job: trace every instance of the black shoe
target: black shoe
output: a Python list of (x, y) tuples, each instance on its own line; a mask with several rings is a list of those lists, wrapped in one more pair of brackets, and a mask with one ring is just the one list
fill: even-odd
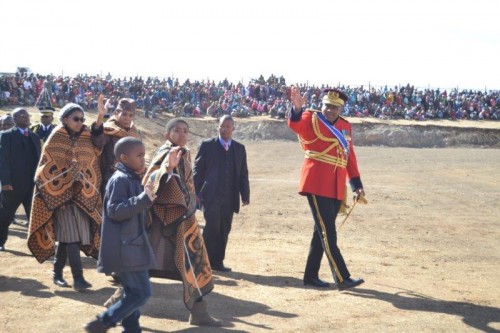
[(338, 283), (338, 287), (339, 291), (340, 291), (358, 286), (365, 282), (362, 278), (358, 279), (347, 278), (342, 282)]
[(326, 288), (330, 287), (330, 285), (329, 283), (318, 278), (311, 278), (309, 279), (304, 279), (303, 281), (305, 286), (309, 285), (322, 288)]
[(53, 280), (54, 284), (58, 286), (59, 287), (69, 287), (68, 283), (64, 279), (62, 276), (60, 277), (54, 277)]
[(92, 285), (86, 281), (83, 277), (84, 276), (78, 276), (80, 277), (75, 277), (74, 280), (73, 288), (78, 291), (83, 291), (92, 287)]
[(228, 267), (224, 266), (224, 264), (218, 264), (220, 265), (213, 266), (212, 269), (213, 271), (224, 272), (228, 272), (232, 271), (232, 269)]
[(86, 332), (95, 333), (103, 333), (107, 332), (108, 328), (98, 319), (96, 319), (88, 323), (84, 326), (84, 328)]

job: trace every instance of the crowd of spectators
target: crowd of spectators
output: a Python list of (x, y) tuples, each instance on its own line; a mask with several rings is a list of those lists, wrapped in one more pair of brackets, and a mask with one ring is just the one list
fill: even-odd
[[(98, 95), (103, 92), (107, 97), (106, 108), (112, 113), (119, 98), (128, 97), (135, 99), (139, 108), (143, 109), (146, 117), (155, 117), (158, 112), (169, 112), (179, 116), (198, 117), (206, 115), (218, 117), (224, 114), (231, 114), (238, 117), (265, 115), (275, 118), (285, 118), (290, 106), (290, 88), (283, 77), (277, 77), (273, 75), (266, 80), (262, 76), (246, 84), (229, 82), (227, 79), (217, 83), (213, 81), (186, 81), (181, 83), (175, 78), (142, 77), (114, 78), (109, 74), (105, 76), (78, 75), (71, 77), (31, 74), (4, 76), (0, 78), (0, 105), (19, 105), (28, 106), (44, 104), (49, 100), (53, 106), (60, 107), (68, 102), (78, 103), (86, 109), (96, 109)], [(397, 87), (360, 87), (340, 86), (348, 95), (349, 99), (344, 108), (344, 115), (355, 117), (373, 117), (385, 119), (445, 119), (500, 120), (500, 91), (419, 89), (409, 85)], [(329, 86), (313, 86), (298, 84), (308, 103), (307, 107), (320, 109), (321, 91)]]

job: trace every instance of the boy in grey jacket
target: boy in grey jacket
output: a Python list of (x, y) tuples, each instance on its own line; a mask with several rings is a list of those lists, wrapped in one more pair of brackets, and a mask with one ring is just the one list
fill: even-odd
[(119, 161), (116, 165), (116, 170), (107, 184), (104, 199), (104, 208), (101, 235), (101, 244), (98, 261), (98, 272), (106, 273), (116, 272), (119, 280), (124, 290), (124, 297), (85, 326), (86, 332), (105, 332), (110, 328), (121, 322), (124, 332), (142, 332), (139, 323), (140, 307), (144, 305), (151, 296), (151, 285), (149, 279), (148, 270), (155, 267), (155, 258), (149, 242), (146, 230), (147, 216), (147, 210), (152, 204), (156, 196), (153, 192), (151, 183), (142, 188), (140, 174), (145, 170), (145, 147), (141, 141), (132, 137), (124, 137), (117, 142), (114, 149), (114, 154)]

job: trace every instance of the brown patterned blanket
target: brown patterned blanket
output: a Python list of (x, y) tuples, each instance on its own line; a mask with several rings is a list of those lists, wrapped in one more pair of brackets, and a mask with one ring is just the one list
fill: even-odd
[(104, 128), (104, 134), (110, 136), (112, 136), (120, 138), (127, 137), (131, 136), (136, 138), (140, 138), (140, 134), (135, 125), (132, 122), (130, 129), (127, 130), (122, 128), (117, 124), (117, 120), (115, 116), (116, 115), (113, 115), (103, 124)]
[(81, 246), (81, 250), (88, 256), (97, 257), (100, 242), (100, 238), (98, 230), (101, 222), (102, 201), (99, 191), (101, 176), (98, 160), (98, 151), (92, 143), (89, 131), (85, 128), (77, 138), (71, 138), (64, 127), (58, 125), (44, 145), (41, 158), (35, 176), (35, 188), (30, 219), (28, 238), (28, 247), (38, 261), (42, 263), (53, 255), (55, 239), (53, 220), (53, 214), (55, 210), (70, 201), (75, 204), (91, 218), (91, 245)]
[[(167, 171), (168, 161), (166, 157), (172, 146), (168, 140), (155, 154), (143, 180), (144, 185), (148, 180), (154, 181), (157, 197), (151, 209), (154, 221), (149, 232), (152, 247), (155, 253), (158, 265), (157, 269), (150, 271), (150, 276), (177, 279), (182, 279), (184, 290), (183, 298), (186, 306), (190, 311), (197, 298), (210, 292), (213, 288), (212, 273), (204, 242), (195, 216), (196, 208), (196, 200), (189, 151), (184, 155), (174, 173), (178, 175), (166, 182), (168, 176)], [(175, 263), (175, 267), (171, 267), (171, 263)]]

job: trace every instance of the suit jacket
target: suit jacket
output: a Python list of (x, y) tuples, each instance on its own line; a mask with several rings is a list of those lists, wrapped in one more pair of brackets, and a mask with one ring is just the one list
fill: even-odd
[[(219, 172), (219, 161), (217, 151), (221, 147), (218, 136), (214, 138), (202, 141), (198, 150), (195, 160), (193, 172), (196, 194), (200, 197), (205, 208), (209, 207), (215, 196)], [(235, 173), (236, 177), (235, 182), (237, 186), (238, 190), (233, 193), (233, 200), (234, 204), (233, 211), (238, 214), (240, 207), (240, 194), (242, 202), (250, 202), (250, 190), (249, 183), (247, 162), (245, 146), (232, 139), (231, 144), (233, 149), (235, 160)]]
[(29, 151), (23, 137), (16, 126), (6, 131), (0, 133), (0, 179), (2, 186), (8, 185), (12, 185), (15, 191), (23, 191), (30, 190), (34, 183), (34, 176), (40, 156), (40, 138), (29, 130), (29, 138), (32, 142), (35, 155), (31, 161), (31, 165), (28, 155)]

